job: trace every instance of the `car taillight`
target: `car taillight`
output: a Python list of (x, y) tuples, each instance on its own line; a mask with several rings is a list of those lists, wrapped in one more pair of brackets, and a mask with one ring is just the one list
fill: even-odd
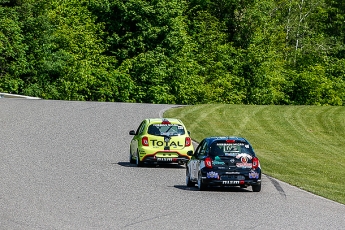
[(185, 147), (187, 147), (191, 145), (191, 138), (190, 137), (186, 137), (185, 140)]
[(257, 169), (259, 166), (259, 159), (257, 157), (253, 157), (252, 162), (252, 169)]
[(208, 168), (212, 168), (212, 161), (211, 157), (207, 157), (204, 159), (205, 165), (205, 167)]
[(149, 144), (148, 137), (144, 136), (142, 139), (142, 145), (145, 146), (149, 146)]
[(235, 140), (229, 139), (228, 140), (227, 138), (226, 143), (235, 143)]

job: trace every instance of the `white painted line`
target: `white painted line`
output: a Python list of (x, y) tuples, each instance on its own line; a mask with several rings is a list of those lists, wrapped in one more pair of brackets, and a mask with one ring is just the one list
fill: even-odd
[(42, 98), (34, 97), (19, 95), (15, 94), (3, 93), (0, 92), (0, 98), (18, 98), (33, 99), (40, 99)]

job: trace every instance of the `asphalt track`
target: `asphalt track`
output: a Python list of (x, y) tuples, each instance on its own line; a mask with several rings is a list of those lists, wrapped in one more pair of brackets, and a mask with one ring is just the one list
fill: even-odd
[(264, 176), (262, 191), (254, 194), (250, 189), (218, 189), (200, 192), (196, 188), (186, 188), (185, 183), (185, 168), (180, 166), (170, 167), (148, 167), (138, 168), (128, 163), (129, 142), (132, 137), (128, 135), (129, 129), (136, 129), (142, 119), (149, 117), (158, 117), (173, 105), (56, 101), (42, 100), (10, 99), (2, 98), (0, 105), (0, 230), (8, 230), (75, 229), (80, 230), (97, 229), (180, 229), (323, 229), (345, 229), (345, 206), (298, 189), (275, 179)]

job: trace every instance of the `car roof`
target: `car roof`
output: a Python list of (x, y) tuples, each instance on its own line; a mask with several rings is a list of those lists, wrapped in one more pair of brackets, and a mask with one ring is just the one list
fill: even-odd
[(167, 121), (171, 123), (172, 124), (183, 124), (183, 123), (180, 119), (174, 118), (149, 118), (147, 119), (148, 123), (153, 124), (162, 123), (163, 121)]
[(204, 139), (208, 141), (209, 142), (218, 141), (218, 140), (222, 141), (229, 140), (234, 140), (238, 142), (245, 142), (249, 143), (248, 142), (245, 138), (237, 136), (210, 136), (212, 137), (208, 137)]

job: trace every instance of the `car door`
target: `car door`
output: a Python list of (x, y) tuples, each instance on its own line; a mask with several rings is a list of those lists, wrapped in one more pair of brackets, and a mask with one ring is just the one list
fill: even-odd
[(146, 122), (144, 120), (139, 126), (137, 130), (135, 135), (131, 141), (130, 148), (130, 149), (132, 156), (136, 156), (136, 152), (138, 148), (138, 144), (141, 142), (141, 138), (145, 127), (146, 126)]
[(207, 143), (204, 139), (198, 146), (194, 154), (191, 159), (191, 165), (192, 163), (190, 175), (192, 180), (197, 180), (198, 176), (199, 169), (200, 165), (200, 161), (204, 158), (205, 154), (205, 149), (207, 145)]
[(199, 157), (197, 157), (200, 150), (201, 145), (203, 142), (203, 141), (197, 146), (196, 150), (195, 150), (193, 155), (192, 155), (190, 160), (188, 164), (189, 168), (190, 179), (193, 180), (195, 180), (196, 179), (195, 174), (196, 166), (196, 162), (198, 158)]
[(199, 170), (203, 167), (204, 167), (204, 160), (208, 153), (208, 146), (209, 146), (207, 141), (206, 141), (201, 145), (200, 150), (198, 156), (198, 158), (196, 162), (196, 177), (198, 177)]

